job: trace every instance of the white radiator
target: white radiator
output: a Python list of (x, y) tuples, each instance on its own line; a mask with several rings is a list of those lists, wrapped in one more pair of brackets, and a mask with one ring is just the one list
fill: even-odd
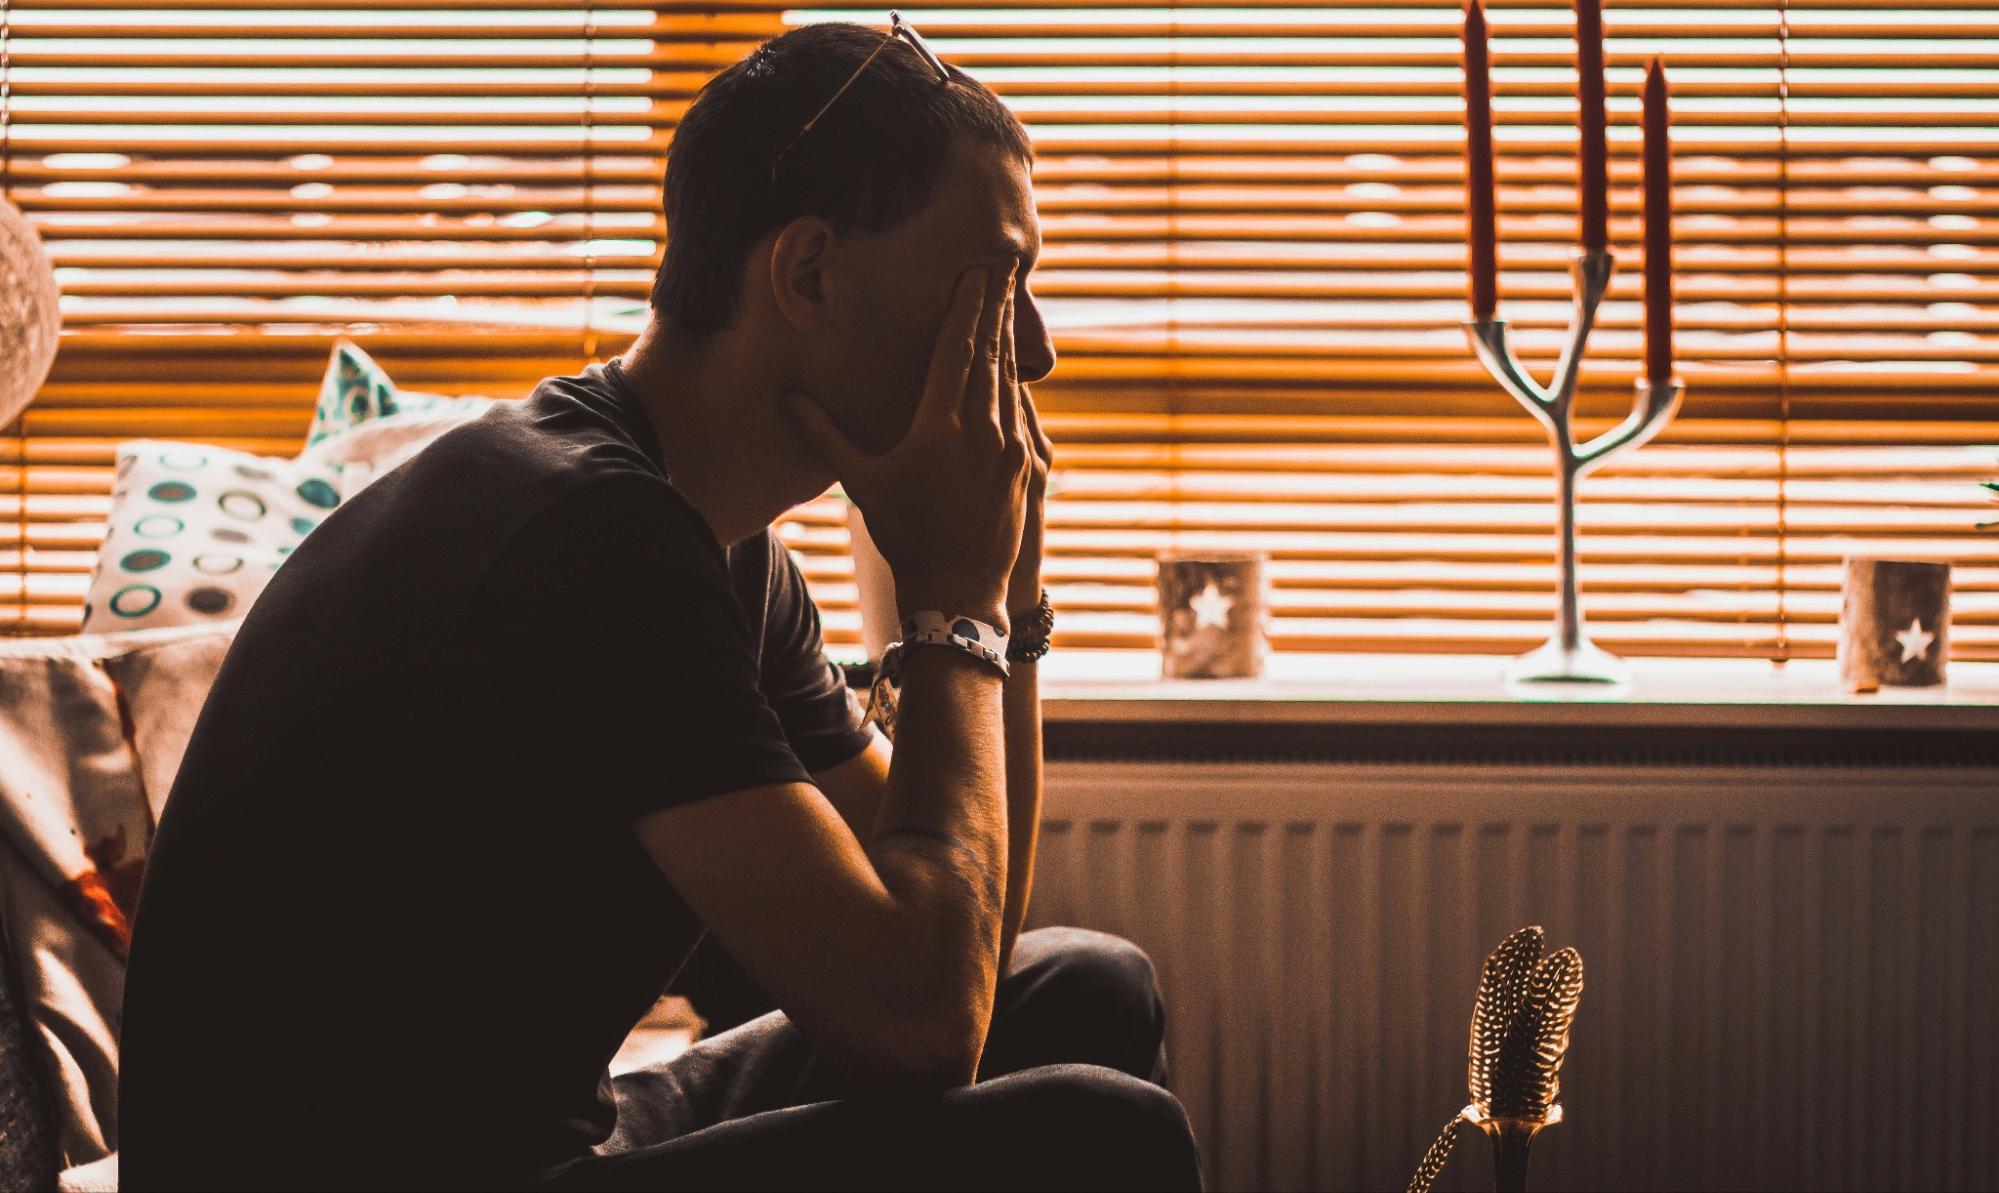
[[(1567, 1120), (1535, 1144), (1531, 1189), (1988, 1189), (1999, 1185), (1999, 771), (1980, 767), (1460, 765), (1051, 762), (1032, 921), (1094, 927), (1126, 935), (1152, 954), (1167, 997), (1174, 1084), (1196, 1125), (1212, 1189), (1401, 1189), (1433, 1133), (1466, 1101), (1464, 1045), (1482, 957), (1513, 927), (1543, 924), (1551, 947), (1578, 946), (1587, 980), (1562, 1083)], [(1439, 1188), (1490, 1189), (1490, 1156), (1482, 1138), (1466, 1134)]]

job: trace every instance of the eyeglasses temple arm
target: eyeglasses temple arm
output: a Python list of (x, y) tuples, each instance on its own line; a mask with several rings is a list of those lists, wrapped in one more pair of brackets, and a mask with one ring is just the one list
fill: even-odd
[(800, 140), (808, 133), (833, 105), (858, 79), (875, 57), (890, 43), (894, 35), (892, 30), (890, 35), (873, 51), (868, 55), (841, 86), (801, 128), (790, 140), (778, 156), (779, 161)]
[(903, 19), (898, 10), (890, 10), (891, 24), (890, 36), (903, 36), (932, 69), (936, 71), (940, 82), (948, 83), (951, 77), (948, 69), (938, 56), (934, 53), (913, 26)]

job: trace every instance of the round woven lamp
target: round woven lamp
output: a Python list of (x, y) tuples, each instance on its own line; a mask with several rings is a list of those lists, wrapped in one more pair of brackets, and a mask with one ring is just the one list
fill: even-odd
[(59, 293), (53, 268), (38, 235), (17, 207), (0, 198), (0, 427), (13, 422), (36, 394), (49, 371), (56, 352), (60, 325)]

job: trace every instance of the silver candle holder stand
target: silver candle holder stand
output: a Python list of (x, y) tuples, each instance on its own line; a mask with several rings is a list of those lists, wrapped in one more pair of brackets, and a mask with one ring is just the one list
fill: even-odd
[(1522, 367), (1509, 346), (1505, 319), (1475, 319), (1464, 323), (1474, 351), (1490, 375), (1546, 427), (1555, 455), (1557, 488), (1558, 598), (1554, 633), (1546, 644), (1516, 659), (1505, 675), (1510, 684), (1628, 684), (1630, 671), (1624, 661), (1590, 642), (1582, 620), (1577, 577), (1576, 486), (1578, 479), (1623, 450), (1635, 448), (1655, 437), (1677, 412), (1685, 389), (1676, 376), (1660, 384), (1642, 376), (1636, 383), (1633, 410), (1621, 423), (1579, 446), (1575, 441), (1571, 416), (1583, 350), (1614, 269), (1614, 256), (1605, 250), (1580, 254), (1572, 265), (1574, 307), (1567, 342), (1556, 366), (1552, 384), (1544, 389)]

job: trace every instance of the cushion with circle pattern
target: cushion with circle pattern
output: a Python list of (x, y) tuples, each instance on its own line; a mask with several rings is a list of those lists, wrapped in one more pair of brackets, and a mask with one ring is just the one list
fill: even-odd
[(493, 399), (481, 397), (455, 397), (400, 388), (371, 356), (352, 342), (343, 339), (334, 342), (306, 440), (308, 452), (327, 442), (389, 419), (433, 419), (447, 422), (479, 415), (491, 406)]
[(341, 339), (333, 347), (305, 447), (298, 459), (339, 469), (343, 496), (350, 498), (377, 477), (401, 464), (454, 426), (483, 414), (495, 405), (495, 399), (481, 396), (454, 397), (399, 388), (382, 367), (357, 345)]
[(294, 546), (342, 500), (338, 472), (321, 464), (264, 457), (201, 444), (138, 439), (119, 445), (108, 530), (88, 586), (82, 632), (91, 633), (226, 620), (243, 614)]

